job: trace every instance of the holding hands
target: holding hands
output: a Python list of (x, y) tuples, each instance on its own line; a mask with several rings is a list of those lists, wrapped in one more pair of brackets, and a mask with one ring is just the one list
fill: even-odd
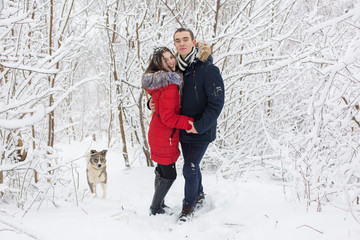
[[(188, 133), (198, 134), (198, 133), (195, 128), (193, 122), (189, 120), (188, 123), (193, 127), (190, 129), (185, 131)], [(149, 104), (149, 106), (153, 114), (155, 111), (155, 103), (151, 100), (153, 99), (150, 99)]]

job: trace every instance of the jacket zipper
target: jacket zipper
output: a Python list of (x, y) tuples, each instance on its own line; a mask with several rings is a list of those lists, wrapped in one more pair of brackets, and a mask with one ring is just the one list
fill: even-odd
[[(172, 138), (176, 130), (176, 128), (173, 128), (169, 139), (170, 145), (172, 145)], [(158, 114), (157, 115), (160, 119), (160, 114)]]
[(170, 145), (172, 145), (172, 138), (176, 130), (176, 128), (173, 128), (169, 139)]
[(197, 102), (199, 105), (199, 95), (198, 95), (196, 82), (195, 75), (195, 71), (196, 73), (195, 68), (193, 73), (194, 83), (194, 89), (196, 97)]

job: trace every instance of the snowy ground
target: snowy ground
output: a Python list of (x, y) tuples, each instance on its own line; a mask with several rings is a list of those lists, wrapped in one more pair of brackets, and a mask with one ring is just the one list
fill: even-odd
[[(207, 201), (207, 205), (202, 209), (198, 210), (193, 221), (182, 225), (177, 224), (176, 218), (181, 208), (184, 181), (180, 169), (178, 169), (178, 178), (171, 189), (166, 199), (166, 203), (173, 208), (174, 215), (149, 216), (149, 207), (153, 192), (153, 168), (138, 166), (128, 170), (124, 170), (124, 165), (119, 154), (110, 150), (108, 154), (108, 198), (105, 200), (93, 198), (87, 193), (78, 207), (74, 204), (56, 208), (50, 204), (44, 205), (38, 210), (34, 207), (25, 212), (9, 205), (0, 205), (0, 240), (18, 240), (41, 239), (45, 240), (82, 239), (102, 239), (106, 240), (131, 238), (149, 240), (155, 239), (238, 240), (343, 240), (347, 239), (354, 240), (360, 240), (360, 226), (350, 213), (330, 206), (323, 207), (322, 212), (318, 213), (313, 209), (306, 213), (304, 206), (284, 196), (283, 189), (279, 182), (264, 178), (250, 178), (245, 182), (225, 180), (213, 173), (204, 173), (203, 178)], [(69, 145), (59, 145), (64, 160), (70, 160), (82, 155), (89, 146), (88, 142)], [(87, 189), (85, 174), (85, 160), (78, 161), (80, 173), (80, 188)], [(101, 150), (98, 145), (95, 149)]]

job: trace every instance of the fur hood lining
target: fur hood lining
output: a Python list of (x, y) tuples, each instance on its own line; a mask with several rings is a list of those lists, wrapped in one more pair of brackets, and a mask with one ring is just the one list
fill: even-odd
[(200, 61), (204, 62), (208, 59), (211, 54), (211, 49), (209, 45), (205, 42), (202, 42), (200, 41), (196, 43), (195, 47), (197, 47), (199, 51), (197, 55), (197, 57)]
[(159, 89), (163, 87), (165, 87), (171, 84), (175, 84), (179, 86), (182, 84), (182, 79), (178, 73), (176, 72), (157, 71), (159, 72), (151, 73), (145, 73), (142, 78), (142, 86), (144, 89), (153, 90)]
[[(209, 57), (212, 54), (211, 49), (211, 48), (208, 43), (200, 41), (195, 44), (196, 49), (197, 48), (198, 48), (198, 52), (196, 58), (198, 58), (201, 62), (205, 62)], [(176, 51), (175, 56), (179, 55), (178, 54)]]

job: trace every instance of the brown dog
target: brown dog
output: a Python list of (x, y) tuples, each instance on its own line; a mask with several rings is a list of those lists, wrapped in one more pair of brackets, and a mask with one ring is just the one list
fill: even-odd
[(95, 197), (97, 197), (96, 188), (97, 183), (101, 183), (103, 194), (102, 198), (105, 199), (106, 197), (107, 171), (106, 173), (106, 156), (107, 150), (104, 150), (100, 152), (98, 152), (95, 150), (90, 150), (90, 154), (88, 155), (87, 162), (87, 167), (86, 171), (87, 175), (87, 179), (91, 192), (91, 193), (95, 193)]

